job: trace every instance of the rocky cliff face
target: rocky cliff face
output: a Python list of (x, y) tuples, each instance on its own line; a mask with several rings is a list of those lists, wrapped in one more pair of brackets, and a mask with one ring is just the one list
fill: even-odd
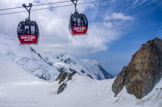
[(147, 95), (154, 87), (159, 81), (161, 79), (162, 75), (162, 40), (158, 38), (156, 38), (154, 39), (149, 41), (145, 44), (143, 44), (139, 50), (133, 55), (131, 60), (128, 66), (123, 67), (122, 71), (119, 73), (112, 86), (112, 90), (115, 94), (115, 96), (121, 91), (124, 86), (125, 86), (128, 93), (136, 96), (136, 98), (140, 99)]

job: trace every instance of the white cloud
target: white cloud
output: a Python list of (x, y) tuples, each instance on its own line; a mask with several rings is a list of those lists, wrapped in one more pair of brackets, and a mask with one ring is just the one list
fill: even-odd
[(124, 15), (123, 13), (113, 13), (109, 16), (107, 16), (106, 15), (105, 20), (133, 20), (133, 17)]
[[(31, 19), (36, 21), (38, 23), (40, 31), (40, 40), (38, 45), (36, 46), (32, 46), (34, 47), (38, 50), (44, 53), (52, 52), (53, 53), (67, 52), (77, 54), (87, 54), (105, 50), (109, 49), (108, 48), (107, 43), (120, 37), (122, 32), (120, 32), (116, 26), (120, 25), (122, 23), (115, 24), (115, 26), (113, 22), (109, 22), (105, 21), (99, 23), (97, 22), (93, 22), (89, 24), (88, 34), (83, 36), (73, 37), (70, 34), (68, 26), (68, 23), (70, 15), (74, 12), (74, 8), (73, 6), (71, 7), (67, 7), (55, 9), (52, 11), (49, 10), (37, 11), (31, 13)], [(0, 26), (0, 33), (17, 37), (16, 34), (17, 24), (18, 26), (19, 21), (23, 20), (27, 17), (27, 13), (23, 13), (19, 14), (9, 15), (4, 16), (0, 16), (0, 23), (4, 23)], [(1, 8), (13, 7), (22, 5), (22, 3), (26, 3), (33, 2), (33, 0), (1, 0), (0, 3)], [(114, 13), (110, 16), (106, 16), (107, 21), (108, 20), (125, 20), (125, 21), (134, 19), (132, 17), (123, 15), (122, 13)], [(87, 7), (90, 7), (96, 9), (93, 4), (89, 4), (85, 5), (81, 5), (77, 7), (79, 12), (84, 12)], [(48, 0), (44, 1), (41, 1), (41, 3), (51, 2), (60, 1), (58, 0)], [(85, 0), (81, 2), (86, 2), (86, 0)], [(19, 9), (17, 10), (21, 10), (23, 9)], [(68, 3), (71, 4), (73, 3)]]

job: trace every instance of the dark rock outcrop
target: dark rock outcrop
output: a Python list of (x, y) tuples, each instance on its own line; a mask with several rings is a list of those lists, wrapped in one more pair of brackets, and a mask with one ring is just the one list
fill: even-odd
[(72, 80), (72, 78), (76, 72), (70, 73), (65, 72), (61, 72), (57, 79), (55, 80), (58, 81), (58, 84), (61, 84), (58, 89), (57, 94), (58, 94), (64, 91), (64, 90), (67, 86), (67, 81)]
[(73, 75), (77, 72), (69, 73), (65, 72), (61, 72), (59, 76), (58, 77), (57, 79), (56, 77), (56, 81), (60, 81), (57, 83), (61, 84), (60, 83), (66, 80), (67, 81), (71, 80)]
[(64, 91), (64, 90), (67, 86), (67, 83), (63, 82), (59, 87), (57, 91), (57, 94), (59, 94)]
[(136, 96), (136, 98), (140, 99), (147, 95), (154, 87), (159, 81), (161, 79), (162, 75), (162, 40), (158, 38), (156, 38), (154, 39), (149, 41), (145, 44), (143, 44), (139, 50), (133, 55), (131, 60), (127, 67), (123, 67), (123, 68), (116, 78), (112, 86), (112, 90), (115, 94), (115, 97), (121, 91), (124, 86), (125, 86), (128, 93)]

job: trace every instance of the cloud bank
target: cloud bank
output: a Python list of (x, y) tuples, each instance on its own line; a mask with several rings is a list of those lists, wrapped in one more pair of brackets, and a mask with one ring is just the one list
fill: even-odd
[[(68, 26), (68, 22), (71, 14), (75, 11), (73, 6), (69, 7), (59, 8), (50, 8), (51, 6), (55, 6), (69, 4), (73, 4), (69, 2), (70, 3), (59, 4), (55, 5), (45, 6), (43, 7), (49, 7), (49, 9), (41, 11), (36, 11), (31, 13), (31, 19), (36, 21), (38, 23), (40, 31), (40, 40), (38, 45), (36, 46), (32, 46), (43, 53), (58, 53), (67, 52), (78, 55), (88, 54), (106, 50), (108, 49), (108, 45), (107, 44), (113, 40), (120, 38), (123, 32), (120, 30), (122, 24), (133, 20), (134, 18), (130, 16), (126, 15), (125, 15), (121, 12), (113, 12), (105, 15), (99, 19), (98, 18), (99, 13), (98, 9), (101, 7), (95, 7), (99, 4), (90, 4), (82, 5), (78, 6), (78, 11), (81, 13), (88, 13), (87, 17), (88, 16), (91, 15), (91, 17), (88, 17), (89, 23), (89, 27), (87, 35), (74, 37), (70, 34)], [(14, 36), (17, 38), (16, 33), (17, 26), (19, 22), (20, 21), (25, 19), (28, 15), (27, 13), (21, 13), (19, 14), (8, 15), (4, 16), (0, 16), (0, 33), (7, 35)], [(0, 3), (0, 7), (2, 8), (15, 7), (20, 6), (24, 3), (28, 4), (29, 3), (31, 2), (36, 4), (39, 3), (56, 2), (60, 0), (45, 0), (47, 1), (39, 0), (6, 0), (1, 0)], [(78, 1), (81, 2), (87, 2), (86, 0)], [(23, 8), (21, 9), (17, 9), (16, 11), (20, 10), (24, 10)], [(33, 9), (37, 8), (41, 8), (39, 7), (33, 7)], [(92, 11), (87, 10), (89, 9), (90, 7)]]

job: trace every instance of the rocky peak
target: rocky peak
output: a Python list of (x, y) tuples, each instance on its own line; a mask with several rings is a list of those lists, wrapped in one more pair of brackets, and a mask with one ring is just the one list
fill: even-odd
[(128, 93), (136, 96), (136, 98), (140, 99), (147, 95), (154, 87), (159, 81), (161, 79), (162, 75), (162, 40), (158, 38), (154, 38), (156, 39), (150, 40), (145, 44), (143, 44), (139, 50), (133, 55), (131, 60), (128, 66), (123, 67), (122, 71), (119, 73), (112, 86), (112, 90), (115, 94), (115, 97), (121, 91), (124, 86), (125, 86)]

